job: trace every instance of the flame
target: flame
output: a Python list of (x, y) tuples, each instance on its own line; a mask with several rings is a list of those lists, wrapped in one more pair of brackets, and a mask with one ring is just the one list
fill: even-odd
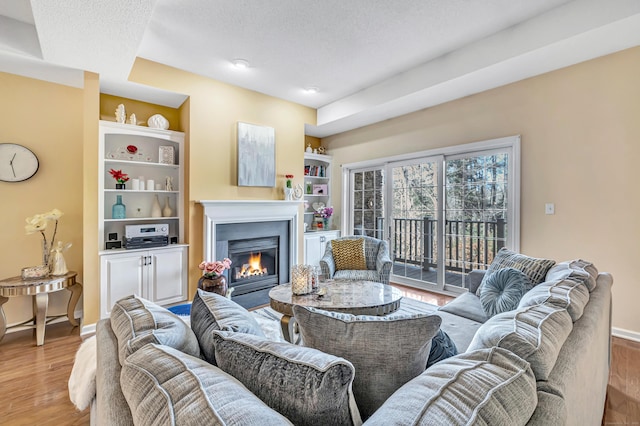
[(242, 267), (237, 269), (236, 279), (247, 278), (252, 276), (263, 275), (267, 275), (268, 273), (267, 268), (261, 265), (261, 253), (256, 253), (258, 254), (251, 253), (246, 263), (244, 263)]
[(262, 270), (261, 263), (261, 253), (256, 254), (255, 256), (252, 252), (248, 261), (248, 262), (250, 266), (250, 271), (260, 271)]

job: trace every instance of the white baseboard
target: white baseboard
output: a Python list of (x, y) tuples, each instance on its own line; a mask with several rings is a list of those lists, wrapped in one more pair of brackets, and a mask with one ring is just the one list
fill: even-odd
[(96, 323), (92, 323), (94, 324), (85, 325), (83, 324), (81, 328), (80, 335), (83, 339), (90, 336), (95, 334), (96, 332)]
[(612, 327), (612, 335), (618, 337), (633, 341), (640, 342), (640, 333), (638, 332), (623, 329), (614, 327)]

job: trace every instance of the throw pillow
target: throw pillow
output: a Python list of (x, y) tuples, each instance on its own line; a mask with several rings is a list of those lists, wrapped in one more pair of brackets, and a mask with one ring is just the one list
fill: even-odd
[(139, 297), (132, 295), (117, 301), (113, 306), (110, 317), (112, 328), (118, 342), (119, 363), (122, 365), (127, 357), (147, 344), (152, 343), (167, 345), (194, 356), (201, 356), (197, 338), (187, 324), (176, 315), (164, 308), (154, 303)]
[(436, 315), (419, 314), (407, 316), (375, 317), (371, 316), (357, 316), (294, 305), (293, 310), (305, 346), (311, 347), (348, 360), (355, 366), (356, 376), (353, 383), (353, 391), (363, 420), (372, 415), (390, 395), (407, 382), (424, 371), (430, 351), (431, 341), (439, 329), (442, 319)]
[(367, 270), (364, 249), (364, 241), (363, 237), (358, 239), (338, 239), (331, 241), (332, 253), (335, 262), (336, 270)]
[(367, 425), (375, 426), (402, 425), (522, 425), (526, 424), (536, 408), (537, 403), (535, 378), (527, 362), (510, 352), (500, 348), (488, 348), (450, 358), (435, 365), (394, 393), (374, 415), (368, 420)]
[(590, 262), (579, 259), (575, 260), (562, 262), (554, 266), (547, 272), (546, 281), (552, 281), (566, 279), (570, 279), (584, 283), (590, 292), (594, 290), (596, 286), (596, 282), (598, 275), (598, 269)]
[(427, 369), (438, 362), (458, 354), (457, 347), (447, 333), (440, 329), (436, 335), (432, 339), (432, 343), (426, 367)]
[(239, 333), (216, 331), (214, 335), (216, 359), (220, 368), (237, 379), (271, 408), (282, 414), (295, 424), (304, 425), (360, 425), (361, 421), (351, 388), (355, 373), (354, 366), (346, 360), (314, 349), (283, 342), (272, 342), (260, 337)]
[(505, 248), (501, 248), (489, 267), (476, 294), (480, 296), (481, 289), (490, 275), (499, 270), (505, 268), (512, 268), (517, 269), (526, 274), (533, 286), (543, 282), (547, 273), (551, 267), (555, 264), (554, 260), (530, 257), (525, 255), (514, 252)]
[(520, 301), (519, 308), (545, 303), (551, 304), (567, 310), (573, 322), (577, 321), (582, 315), (590, 297), (589, 289), (580, 282), (569, 279), (564, 280), (550, 281), (540, 284), (527, 293)]
[(541, 304), (499, 314), (491, 318), (479, 328), (466, 352), (495, 346), (509, 350), (529, 362), (537, 380), (547, 380), (551, 371), (555, 365), (559, 353), (565, 341), (573, 328), (573, 322), (566, 310), (549, 304)]
[(230, 375), (202, 360), (165, 346), (151, 344), (146, 346), (127, 359), (122, 367), (120, 384), (130, 409), (135, 424), (140, 425), (266, 425), (292, 425), (285, 417), (270, 408)]
[(532, 287), (528, 278), (523, 272), (513, 268), (503, 268), (490, 275), (480, 289), (480, 298), (483, 309), (489, 318), (503, 312), (510, 311), (516, 309), (521, 299)]
[(214, 293), (208, 292), (198, 289), (193, 301), (191, 309), (191, 327), (195, 334), (199, 343), (202, 353), (205, 359), (212, 364), (216, 366), (213, 337), (213, 331), (218, 330), (246, 333), (264, 337), (264, 333), (252, 314), (244, 308), (226, 297)]

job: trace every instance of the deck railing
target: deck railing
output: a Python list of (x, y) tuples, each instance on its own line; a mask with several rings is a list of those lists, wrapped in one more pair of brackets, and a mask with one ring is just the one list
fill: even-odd
[[(469, 221), (447, 220), (445, 224), (445, 243), (444, 248), (445, 270), (466, 272), (474, 269), (485, 269), (490, 264), (498, 250), (505, 245), (505, 227), (506, 223), (504, 219), (498, 219), (494, 221)], [(426, 270), (431, 267), (436, 267), (438, 255), (437, 237), (437, 220), (428, 217), (420, 219), (412, 219), (394, 218), (393, 223), (393, 253), (394, 261), (400, 261), (416, 265), (420, 265)]]

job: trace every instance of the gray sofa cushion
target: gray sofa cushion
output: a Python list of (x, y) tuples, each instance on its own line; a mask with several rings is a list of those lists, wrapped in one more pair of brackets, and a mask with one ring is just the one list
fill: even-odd
[(558, 307), (566, 309), (571, 317), (573, 322), (577, 321), (582, 315), (585, 307), (589, 300), (589, 290), (585, 284), (575, 281), (566, 279), (562, 280), (550, 281), (540, 284), (527, 293), (521, 300), (518, 306), (520, 308), (544, 303), (548, 303)]
[(293, 310), (305, 345), (349, 360), (357, 370), (353, 386), (356, 401), (363, 419), (369, 417), (390, 395), (404, 384), (424, 371), (427, 362), (433, 336), (437, 333), (441, 323), (441, 318), (435, 315), (423, 315), (384, 317), (359, 316), (330, 312), (294, 305)]
[(214, 337), (216, 358), (221, 369), (235, 377), (264, 402), (273, 409), (284, 415), (295, 424), (304, 425), (360, 425), (361, 421), (352, 391), (352, 384), (355, 373), (353, 365), (346, 360), (311, 348), (299, 346), (284, 342), (272, 342), (256, 336), (240, 333), (214, 331)]
[(365, 424), (373, 426), (414, 425), (524, 425), (535, 410), (537, 402), (536, 391), (536, 381), (528, 363), (507, 350), (499, 348), (489, 348), (454, 356), (433, 366), (394, 393)]
[(586, 285), (590, 292), (594, 290), (598, 274), (597, 268), (590, 262), (579, 259), (575, 260), (562, 262), (554, 266), (547, 272), (546, 281), (552, 281), (564, 279), (570, 279), (582, 282)]
[(486, 322), (489, 318), (485, 312), (479, 297), (473, 293), (468, 292), (460, 295), (447, 304), (438, 308), (438, 311), (442, 311), (475, 321), (482, 323)]
[(200, 357), (200, 351), (196, 337), (190, 328), (176, 315), (164, 308), (142, 298), (132, 295), (119, 300), (114, 305), (110, 316), (112, 329), (118, 340), (119, 361), (121, 365), (128, 356), (148, 343), (155, 343), (170, 346), (194, 356)]
[(504, 312), (510, 311), (516, 309), (521, 299), (524, 295), (532, 286), (526, 274), (514, 268), (503, 268), (493, 273), (489, 276), (480, 289), (480, 300), (484, 310), (488, 317)]
[(198, 289), (191, 306), (191, 326), (197, 338), (203, 355), (206, 360), (216, 366), (213, 337), (213, 331), (217, 330), (237, 332), (251, 334), (262, 337), (265, 337), (264, 333), (253, 315), (240, 305), (225, 297), (214, 293), (208, 292)]
[(218, 425), (280, 425), (291, 424), (286, 418), (270, 408), (230, 375), (202, 360), (165, 346), (150, 344), (141, 349), (127, 359), (123, 365), (121, 375), (122, 390), (133, 414), (134, 423), (140, 425), (179, 425), (183, 426)]
[(549, 270), (555, 264), (554, 260), (530, 257), (519, 253), (514, 252), (503, 247), (496, 255), (488, 269), (476, 294), (479, 295), (482, 287), (490, 275), (499, 270), (505, 268), (514, 268), (519, 270), (527, 275), (532, 285), (534, 286), (544, 281)]
[[(567, 424), (568, 417), (567, 414), (567, 408), (564, 399), (560, 396), (556, 394), (538, 390), (537, 394), (538, 400), (538, 404), (533, 414), (527, 423), (527, 426), (565, 425)], [(587, 424), (585, 423), (573, 423), (576, 424)]]
[(468, 351), (496, 346), (507, 349), (529, 362), (537, 380), (547, 380), (550, 372), (553, 368), (561, 348), (572, 329), (573, 323), (566, 310), (549, 304), (541, 304), (503, 313), (495, 316), (490, 319), (480, 327), (467, 350)]

